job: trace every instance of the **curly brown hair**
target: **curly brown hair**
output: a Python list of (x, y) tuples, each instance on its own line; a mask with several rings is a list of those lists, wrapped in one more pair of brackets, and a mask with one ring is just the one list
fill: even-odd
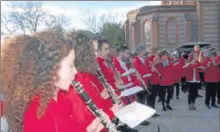
[(43, 115), (44, 115), (47, 105), (52, 97), (55, 96), (55, 92), (57, 89), (53, 82), (58, 80), (57, 72), (59, 68), (59, 64), (62, 59), (67, 56), (72, 46), (67, 42), (65, 38), (58, 33), (55, 29), (51, 29), (43, 32), (38, 33), (32, 36), (16, 36), (12, 38), (6, 40), (2, 46), (1, 52), (1, 56), (2, 84), (2, 88), (3, 94), (6, 99), (6, 116), (8, 120), (10, 130), (13, 132), (23, 132), (23, 119), (24, 113), (30, 101), (34, 98), (36, 94), (40, 94), (40, 105), (37, 111), (36, 115), (39, 119)]
[(73, 47), (75, 51), (76, 56), (75, 61), (74, 63), (77, 70), (77, 71), (82, 72), (88, 72), (94, 74), (96, 74), (96, 60), (95, 51), (92, 44), (95, 39), (96, 41), (96, 35), (88, 31), (85, 31), (83, 32), (80, 30), (81, 31), (71, 32), (67, 34), (68, 38), (70, 38), (72, 42)]

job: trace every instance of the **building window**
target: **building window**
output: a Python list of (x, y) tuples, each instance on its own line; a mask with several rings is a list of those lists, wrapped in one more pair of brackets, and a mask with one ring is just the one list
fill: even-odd
[(176, 18), (172, 17), (170, 18), (168, 18), (166, 24), (166, 36), (167, 44), (177, 44), (178, 40), (177, 41), (178, 37), (178, 31), (177, 33), (178, 29), (178, 24)]
[(149, 20), (147, 20), (144, 25), (144, 29), (145, 43), (148, 45), (150, 45), (151, 41), (151, 21)]

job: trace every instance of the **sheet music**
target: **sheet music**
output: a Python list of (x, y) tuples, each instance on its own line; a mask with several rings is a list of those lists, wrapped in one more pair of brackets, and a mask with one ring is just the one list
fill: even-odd
[(118, 110), (115, 114), (120, 120), (121, 121), (126, 124), (130, 127), (133, 128), (135, 127), (144, 121), (148, 119), (153, 116), (156, 112), (156, 110), (149, 107), (145, 105), (143, 105), (137, 102), (134, 102)]
[(145, 89), (143, 89), (143, 88), (139, 86), (135, 86), (135, 87), (130, 88), (122, 91), (120, 96), (122, 97), (123, 96), (124, 97), (132, 95), (137, 93)]

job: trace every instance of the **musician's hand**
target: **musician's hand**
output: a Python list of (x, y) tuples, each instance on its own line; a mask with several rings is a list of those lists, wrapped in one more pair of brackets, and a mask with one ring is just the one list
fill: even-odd
[(101, 94), (101, 97), (104, 99), (106, 99), (110, 97), (108, 93), (107, 87), (106, 89), (105, 87)]
[(100, 132), (104, 127), (104, 125), (102, 125), (100, 118), (95, 118), (86, 129), (87, 131), (88, 132)]
[(153, 68), (151, 68), (151, 71), (155, 72), (157, 71)]
[(122, 106), (117, 104), (115, 104), (111, 107), (111, 111), (113, 111), (113, 113), (117, 112), (121, 107), (122, 109)]

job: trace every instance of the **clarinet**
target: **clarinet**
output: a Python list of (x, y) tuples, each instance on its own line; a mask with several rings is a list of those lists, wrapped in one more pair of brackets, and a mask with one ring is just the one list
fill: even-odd
[(107, 89), (108, 93), (112, 100), (113, 104), (123, 104), (122, 100), (120, 100), (120, 99), (117, 94), (116, 94), (114, 89), (112, 87), (107, 81), (101, 69), (97, 63), (97, 74), (98, 78), (106, 89)]
[(102, 124), (107, 128), (109, 132), (118, 132), (114, 124), (106, 120), (104, 116), (103, 115), (102, 111), (99, 109), (98, 109), (96, 105), (89, 96), (84, 90), (81, 84), (79, 83), (81, 82), (73, 81), (72, 80), (72, 84), (77, 92), (88, 106), (89, 108), (96, 117), (100, 118)]
[(136, 75), (137, 79), (138, 77), (141, 82), (141, 84), (144, 88), (148, 94), (149, 96), (151, 93), (148, 89), (143, 79), (140, 74), (134, 66), (132, 62), (130, 62), (131, 67), (135, 69), (135, 77)]

